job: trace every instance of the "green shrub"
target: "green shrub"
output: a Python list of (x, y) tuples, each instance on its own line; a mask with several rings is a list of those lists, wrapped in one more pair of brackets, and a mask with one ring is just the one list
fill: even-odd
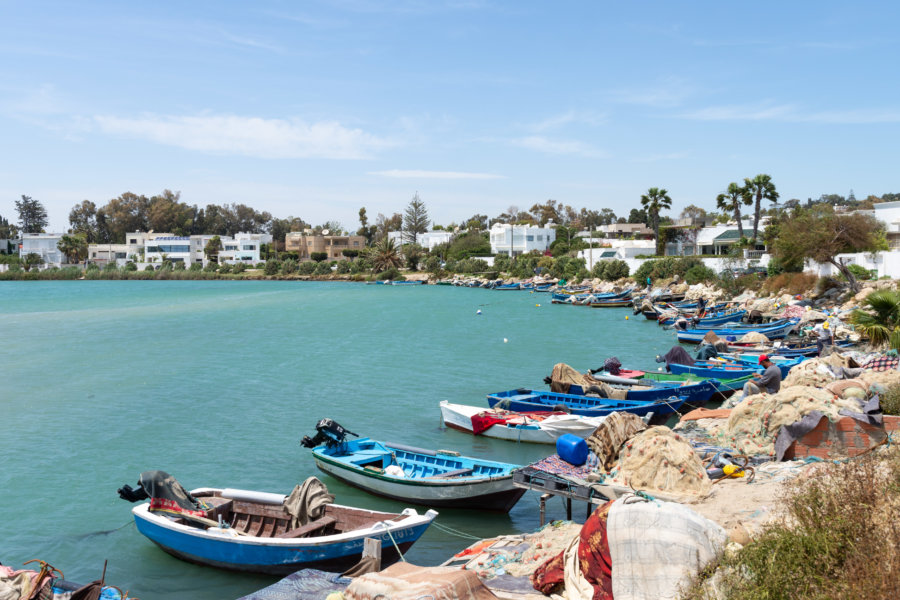
[(605, 261), (607, 264), (602, 278), (609, 281), (614, 281), (628, 276), (630, 271), (628, 264), (622, 260), (616, 259)]
[(297, 262), (294, 259), (290, 258), (283, 261), (280, 270), (282, 275), (291, 275), (297, 272), (298, 268)]
[(311, 252), (310, 255), (311, 260), (315, 262), (319, 263), (327, 259), (327, 252)]
[(383, 280), (402, 281), (406, 278), (401, 274), (399, 270), (395, 268), (391, 268), (376, 275), (376, 280)]
[(182, 261), (178, 261), (174, 263), (174, 270), (179, 271), (186, 271), (186, 264)]
[(193, 262), (190, 266), (188, 270), (192, 272), (197, 272), (202, 271), (203, 267), (202, 263), (197, 262)]
[(317, 263), (309, 261), (299, 263), (297, 268), (297, 272), (302, 275), (311, 275), (316, 271)]
[(351, 261), (347, 260), (342, 260), (337, 262), (337, 267), (336, 272), (339, 274), (346, 274), (350, 273), (351, 266), (350, 268)]
[(606, 278), (606, 270), (610, 261), (606, 260), (601, 260), (595, 263), (591, 271), (591, 276), (598, 279), (605, 280)]
[(281, 265), (279, 261), (275, 260), (268, 260), (265, 264), (264, 269), (264, 273), (268, 276), (272, 276), (276, 275), (280, 271)]
[[(897, 598), (900, 569), (896, 557), (900, 551), (900, 526), (895, 519), (896, 507), (900, 501), (900, 453), (895, 445), (883, 451), (870, 453), (847, 462), (834, 464), (827, 462), (810, 477), (799, 477), (787, 484), (775, 514), (780, 516), (771, 522), (748, 544), (736, 552), (727, 552), (720, 562), (715, 585), (707, 588), (698, 580), (680, 596), (688, 600), (716, 598), (721, 600), (804, 599), (868, 599)], [(700, 576), (711, 576), (714, 566)]]
[(232, 272), (236, 274), (242, 273), (247, 270), (247, 265), (241, 262), (237, 263), (235, 263), (232, 267)]
[(227, 263), (223, 263), (219, 265), (218, 272), (222, 274), (228, 274), (233, 272), (233, 267), (231, 264)]
[(861, 280), (866, 280), (875, 279), (877, 275), (877, 270), (870, 270), (866, 269), (860, 265), (856, 264), (850, 264), (847, 268), (856, 279)]
[(716, 273), (710, 268), (701, 263), (693, 266), (685, 272), (684, 281), (691, 286), (697, 283), (716, 281), (717, 277)]
[(315, 265), (314, 274), (317, 275), (329, 275), (333, 272), (330, 264), (326, 262), (319, 262)]
[(203, 267), (203, 271), (209, 273), (215, 273), (218, 269), (218, 264), (210, 261)]
[(885, 392), (879, 395), (881, 409), (884, 414), (891, 415), (900, 416), (900, 384), (895, 384), (887, 388)]
[(145, 266), (144, 271), (154, 271), (156, 270), (153, 265), (148, 264), (148, 265)]
[(133, 262), (130, 261), (125, 264), (124, 269), (124, 270), (129, 272), (133, 272), (137, 271), (137, 265)]

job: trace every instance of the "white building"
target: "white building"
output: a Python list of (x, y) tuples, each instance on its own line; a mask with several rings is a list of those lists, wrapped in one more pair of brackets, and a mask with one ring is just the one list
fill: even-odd
[(528, 225), (515, 225), (496, 223), (491, 227), (490, 234), (491, 250), (493, 254), (504, 253), (511, 257), (534, 251), (543, 252), (549, 250), (550, 245), (555, 239), (556, 232), (551, 223), (544, 227)]
[(592, 269), (594, 264), (602, 260), (629, 260), (641, 255), (653, 255), (657, 249), (655, 239), (631, 240), (627, 239), (593, 238), (593, 247), (578, 251), (577, 257), (584, 259), (588, 270)]
[(19, 248), (19, 256), (24, 259), (29, 254), (38, 254), (46, 264), (60, 265), (66, 261), (66, 257), (58, 248), (58, 243), (64, 234), (60, 233), (23, 233)]
[(119, 266), (123, 266), (127, 261), (131, 247), (127, 244), (90, 244), (88, 247), (88, 254), (87, 258), (91, 262), (103, 265), (107, 264), (111, 261), (115, 261)]
[[(153, 263), (163, 261), (163, 256), (171, 262), (183, 262), (188, 266), (195, 263), (204, 264), (208, 262), (204, 251), (211, 239), (218, 236), (212, 234), (185, 236), (173, 236), (169, 234), (141, 233), (128, 233), (126, 238), (129, 255), (134, 254), (139, 255), (143, 247), (143, 262)], [(218, 254), (218, 263), (233, 263), (240, 262), (255, 264), (261, 261), (261, 246), (272, 242), (271, 234), (239, 233), (234, 236), (219, 236), (223, 248)]]
[(900, 200), (893, 202), (885, 202), (873, 204), (873, 211), (859, 211), (873, 216), (884, 224), (888, 243), (891, 250), (895, 250), (900, 249)]
[[(434, 230), (418, 234), (416, 243), (429, 251), (438, 245), (444, 243), (449, 243), (453, 237), (454, 233), (450, 231)], [(402, 236), (402, 232), (398, 231), (388, 232), (388, 238), (392, 239), (398, 247), (404, 243)]]

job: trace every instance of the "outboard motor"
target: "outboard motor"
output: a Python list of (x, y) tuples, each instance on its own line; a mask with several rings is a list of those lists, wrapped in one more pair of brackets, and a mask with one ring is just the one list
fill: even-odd
[(331, 419), (326, 418), (320, 420), (316, 425), (317, 434), (314, 437), (304, 436), (301, 443), (304, 447), (311, 448), (324, 444), (329, 447), (337, 446), (345, 442), (347, 434), (358, 437), (358, 435), (350, 431)]

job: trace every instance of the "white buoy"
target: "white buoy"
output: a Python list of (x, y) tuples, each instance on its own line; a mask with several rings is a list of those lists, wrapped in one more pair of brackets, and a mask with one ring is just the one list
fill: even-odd
[(481, 315), (482, 313), (482, 312), (479, 308), (476, 312), (476, 315)]
[(503, 341), (504, 343), (508, 343), (508, 339), (506, 338), (504, 338)]
[(663, 371), (663, 368), (662, 367), (658, 367), (658, 371), (661, 371), (659, 372)]

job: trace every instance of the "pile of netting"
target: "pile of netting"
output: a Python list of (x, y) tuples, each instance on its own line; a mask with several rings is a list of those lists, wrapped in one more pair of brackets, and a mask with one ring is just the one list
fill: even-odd
[(709, 493), (712, 485), (700, 458), (691, 445), (684, 437), (663, 426), (655, 426), (638, 433), (627, 441), (621, 448), (617, 460), (609, 473), (610, 483), (646, 490), (694, 496), (703, 496)]
[(775, 441), (781, 428), (794, 423), (812, 411), (820, 411), (831, 421), (839, 420), (839, 411), (861, 412), (860, 400), (852, 397), (848, 398), (837, 397), (832, 391), (809, 386), (784, 387), (777, 394), (759, 394), (749, 396), (734, 407), (722, 434), (726, 445), (748, 456), (763, 455), (773, 455), (775, 451)]
[(857, 363), (850, 358), (835, 352), (827, 356), (805, 360), (791, 369), (788, 375), (782, 382), (782, 387), (802, 386), (823, 387), (833, 381), (851, 376), (858, 376), (862, 373)]
[(763, 334), (755, 331), (751, 331), (741, 337), (739, 341), (743, 343), (764, 343), (769, 342), (769, 338)]

